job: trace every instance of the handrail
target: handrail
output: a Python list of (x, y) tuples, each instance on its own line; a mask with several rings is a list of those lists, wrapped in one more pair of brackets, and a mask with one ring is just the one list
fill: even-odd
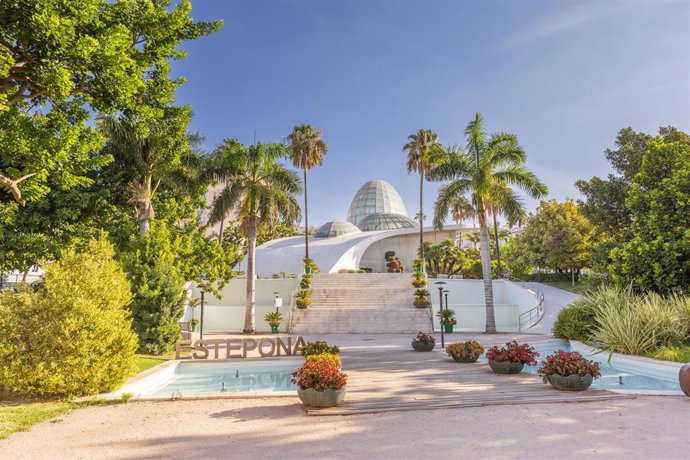
[(296, 293), (300, 288), (301, 281), (304, 274), (302, 273), (297, 279), (297, 285), (296, 289), (292, 291), (290, 303), (290, 318), (287, 329), (287, 333), (291, 333), (294, 326), (296, 306)]
[(544, 295), (542, 291), (531, 286), (530, 282), (517, 278), (511, 277), (509, 280), (513, 282), (519, 282), (524, 289), (529, 289), (535, 292), (538, 302), (536, 306), (529, 310), (519, 315), (519, 331), (530, 328), (537, 324), (542, 318), (544, 314)]

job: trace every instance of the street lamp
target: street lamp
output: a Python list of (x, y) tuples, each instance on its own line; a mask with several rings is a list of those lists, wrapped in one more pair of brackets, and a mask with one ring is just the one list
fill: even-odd
[(445, 348), (444, 338), (443, 315), (443, 297), (444, 287), (447, 283), (443, 281), (439, 281), (434, 284), (439, 286), (439, 298), (440, 302), (439, 309), (439, 316), (441, 335), (441, 344), (442, 348)]
[(208, 287), (207, 282), (208, 278), (205, 274), (201, 274), (199, 278), (202, 282), (197, 284), (197, 287), (200, 291), (201, 296), (200, 309), (200, 339), (203, 339), (204, 316), (205, 290)]

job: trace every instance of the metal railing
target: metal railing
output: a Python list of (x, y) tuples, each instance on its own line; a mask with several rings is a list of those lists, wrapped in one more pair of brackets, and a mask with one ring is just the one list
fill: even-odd
[(530, 290), (535, 293), (538, 302), (536, 306), (529, 310), (519, 315), (519, 331), (530, 328), (537, 324), (542, 318), (544, 314), (544, 295), (542, 291), (533, 287), (530, 282), (517, 278), (511, 278), (509, 280), (515, 283), (520, 283), (523, 288)]

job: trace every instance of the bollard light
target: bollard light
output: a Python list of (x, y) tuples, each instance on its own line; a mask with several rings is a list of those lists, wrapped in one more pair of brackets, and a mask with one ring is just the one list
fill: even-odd
[(445, 348), (444, 338), (443, 315), (443, 295), (444, 287), (447, 283), (443, 281), (439, 281), (434, 284), (439, 286), (439, 302), (440, 300), (439, 311), (440, 316), (439, 320), (440, 322), (441, 338), (441, 348)]

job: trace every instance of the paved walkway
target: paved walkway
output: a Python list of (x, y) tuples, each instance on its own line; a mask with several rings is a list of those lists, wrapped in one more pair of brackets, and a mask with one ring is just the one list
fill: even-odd
[(529, 333), (546, 334), (550, 334), (552, 328), (557, 316), (561, 309), (562, 309), (580, 296), (565, 290), (540, 283), (533, 282), (528, 284), (530, 284), (544, 293), (544, 315), (538, 324), (527, 330)]

